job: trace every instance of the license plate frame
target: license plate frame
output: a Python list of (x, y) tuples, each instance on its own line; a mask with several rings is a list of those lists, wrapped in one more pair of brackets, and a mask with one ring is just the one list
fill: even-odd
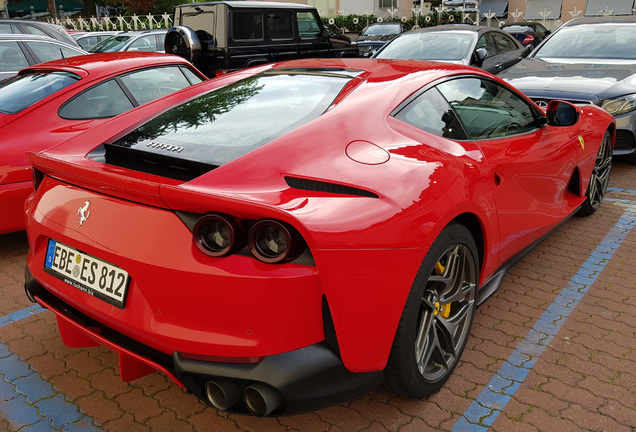
[(109, 262), (50, 238), (48, 241), (44, 263), (44, 271), (69, 285), (118, 308), (123, 310), (130, 281), (130, 275), (123, 269)]

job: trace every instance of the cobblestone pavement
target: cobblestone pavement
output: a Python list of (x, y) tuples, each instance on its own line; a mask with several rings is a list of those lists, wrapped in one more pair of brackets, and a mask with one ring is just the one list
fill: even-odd
[(590, 217), (570, 219), (509, 272), (501, 288), (477, 312), (471, 336), (461, 362), (445, 388), (427, 400), (406, 400), (380, 388), (351, 402), (307, 414), (280, 418), (257, 418), (219, 412), (197, 401), (159, 372), (127, 384), (119, 380), (118, 357), (104, 348), (75, 349), (65, 347), (60, 339), (53, 314), (29, 303), (23, 292), (23, 274), (27, 244), (24, 232), (0, 236), (0, 432), (7, 431), (201, 431), (397, 431), (401, 432), (434, 430), (449, 431), (636, 431), (636, 230), (636, 167), (615, 162), (608, 195), (600, 210)]

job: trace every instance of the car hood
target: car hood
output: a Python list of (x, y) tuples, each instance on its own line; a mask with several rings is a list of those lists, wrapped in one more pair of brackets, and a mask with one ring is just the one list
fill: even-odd
[(355, 40), (358, 42), (365, 42), (381, 41), (385, 42), (395, 37), (397, 35), (392, 34), (390, 35), (382, 35), (360, 36)]
[(500, 77), (531, 97), (538, 96), (546, 96), (550, 94), (560, 94), (562, 98), (567, 98), (569, 94), (575, 99), (577, 94), (582, 98), (596, 102), (601, 99), (627, 94), (636, 91), (636, 63), (575, 63), (552, 61), (547, 61), (540, 59), (524, 59), (516, 65), (498, 75)]

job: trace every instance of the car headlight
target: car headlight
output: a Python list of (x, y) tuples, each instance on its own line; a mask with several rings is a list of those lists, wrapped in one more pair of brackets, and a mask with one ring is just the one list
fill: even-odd
[(627, 113), (632, 111), (636, 109), (636, 94), (632, 94), (630, 95), (622, 96), (618, 98), (604, 100), (601, 105), (601, 107), (613, 115), (618, 115)]

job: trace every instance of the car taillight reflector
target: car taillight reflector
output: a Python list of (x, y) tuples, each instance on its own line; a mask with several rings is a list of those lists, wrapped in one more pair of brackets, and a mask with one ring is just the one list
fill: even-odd
[(534, 41), (535, 37), (532, 35), (527, 35), (523, 41), (522, 40), (522, 44), (528, 44)]
[(33, 167), (32, 172), (33, 182), (34, 188), (34, 192), (35, 190), (36, 192), (39, 187), (45, 176), (45, 174)]
[(305, 250), (306, 245), (302, 237), (293, 227), (285, 225), (280, 222), (272, 220), (261, 220), (251, 227), (248, 237), (248, 246), (252, 254), (258, 259), (266, 263), (276, 263), (290, 261), (298, 257)]
[(197, 247), (203, 252), (208, 255), (218, 257), (226, 255), (230, 253), (243, 245), (242, 237), (242, 233), (238, 224), (234, 219), (223, 215), (215, 214), (210, 214), (202, 217), (197, 221), (194, 227), (194, 236)]

